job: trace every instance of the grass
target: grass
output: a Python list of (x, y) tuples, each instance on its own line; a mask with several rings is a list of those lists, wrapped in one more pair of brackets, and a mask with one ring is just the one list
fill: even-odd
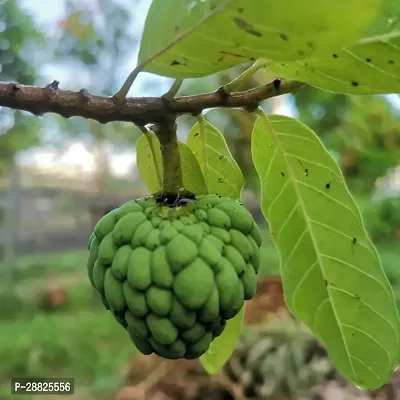
[[(116, 323), (109, 312), (103, 310), (95, 313), (86, 311), (53, 315), (38, 315), (29, 320), (14, 320), (0, 326), (0, 361), (0, 367), (1, 387), (7, 387), (10, 378), (14, 376), (69, 377), (75, 377), (76, 392), (84, 394), (85, 388), (90, 387), (92, 394), (110, 394), (121, 386), (123, 377), (122, 370), (135, 351), (125, 330)], [(8, 390), (8, 386), (6, 391), (0, 391), (0, 398), (5, 400)]]

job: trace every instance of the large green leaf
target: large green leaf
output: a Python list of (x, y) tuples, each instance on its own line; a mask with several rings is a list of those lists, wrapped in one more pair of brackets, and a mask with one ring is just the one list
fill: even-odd
[(332, 1), (296, 0), (153, 0), (146, 21), (138, 60), (142, 62), (156, 56), (146, 67), (146, 71), (175, 78), (185, 78), (205, 76), (244, 63), (260, 58), (283, 61), (290, 61), (302, 59), (352, 43), (362, 36), (371, 23), (376, 20), (382, 5), (382, 0), (338, 0)]
[(341, 171), (315, 134), (298, 120), (282, 116), (271, 116), (269, 126), (267, 117), (259, 117), (255, 124), (252, 139), (252, 153), (255, 166), (261, 180), (262, 198), (262, 210), (270, 225), (272, 237), (280, 255), (281, 270), (286, 302), (293, 314), (307, 325), (326, 347), (333, 361), (341, 373), (352, 382), (363, 389), (374, 389), (386, 383), (398, 364), (399, 350), (399, 319), (391, 287), (383, 271), (376, 251), (365, 231), (359, 211), (345, 184)]
[(300, 61), (270, 65), (267, 70), (279, 76), (304, 82), (324, 90), (340, 93), (364, 95), (371, 94), (400, 93), (400, 30), (390, 34), (363, 39), (356, 44), (333, 52), (328, 52), (323, 56)]
[[(137, 164), (140, 176), (145, 182), (151, 194), (161, 190), (162, 186), (162, 178), (163, 170), (161, 153), (159, 141), (154, 133), (147, 133), (140, 136), (136, 142)], [(184, 188), (196, 195), (208, 194), (206, 185), (199, 165), (192, 151), (183, 143), (179, 141), (179, 148), (182, 168), (183, 182)], [(149, 145), (151, 141), (152, 146)], [(154, 153), (152, 151), (153, 147)]]
[(227, 321), (225, 329), (221, 335), (213, 340), (207, 352), (200, 357), (200, 361), (206, 371), (210, 374), (215, 374), (223, 367), (230, 357), (235, 349), (242, 330), (245, 306), (243, 306), (239, 313), (233, 318)]
[(197, 123), (193, 126), (188, 136), (187, 145), (194, 153), (201, 167), (203, 174), (206, 178), (208, 192), (220, 195), (239, 199), (244, 185), (244, 179), (243, 174), (238, 165), (232, 156), (222, 133), (214, 126), (210, 123), (204, 120), (204, 137), (202, 137), (199, 124)]

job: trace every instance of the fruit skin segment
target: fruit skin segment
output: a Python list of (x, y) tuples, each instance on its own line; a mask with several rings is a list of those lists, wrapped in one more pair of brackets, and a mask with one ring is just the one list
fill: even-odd
[(236, 316), (246, 301), (251, 299), (256, 291), (256, 275), (259, 269), (261, 238), (259, 228), (252, 216), (241, 203), (234, 199), (212, 195), (172, 199), (152, 196), (130, 201), (108, 213), (97, 224), (89, 239), (88, 275), (92, 285), (99, 294), (104, 305), (127, 331), (136, 348), (144, 354), (154, 353), (166, 359), (191, 359), (198, 358), (207, 351), (213, 339), (223, 332), (227, 320)]

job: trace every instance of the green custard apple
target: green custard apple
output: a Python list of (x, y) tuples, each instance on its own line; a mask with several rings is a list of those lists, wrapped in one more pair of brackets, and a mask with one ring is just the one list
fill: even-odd
[(213, 339), (223, 332), (227, 320), (235, 317), (244, 305), (244, 301), (252, 298), (256, 291), (256, 276), (259, 267), (261, 238), (259, 229), (252, 216), (241, 203), (235, 200), (214, 195), (195, 197), (177, 197), (172, 199), (165, 196), (152, 196), (128, 202), (105, 215), (97, 224), (89, 240), (88, 274), (92, 285), (99, 294), (105, 306), (126, 330), (137, 349), (144, 354), (154, 353), (167, 359), (198, 358), (207, 351)]

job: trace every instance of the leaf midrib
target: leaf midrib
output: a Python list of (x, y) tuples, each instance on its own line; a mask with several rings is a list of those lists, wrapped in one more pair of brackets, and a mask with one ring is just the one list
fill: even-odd
[[(298, 198), (299, 204), (305, 219), (306, 226), (308, 229), (313, 246), (315, 250), (315, 254), (323, 276), (325, 277), (323, 266), (323, 261), (319, 254), (320, 252), (313, 232), (312, 225), (297, 182), (286, 154), (279, 141), (278, 136), (270, 120), (267, 115), (261, 114), (265, 122), (267, 128), (270, 132), (278, 150), (279, 150), (286, 165), (288, 173), (288, 178), (290, 178), (293, 183), (294, 189)], [(351, 355), (348, 348), (343, 330), (336, 311), (333, 300), (331, 298), (329, 290), (327, 288), (327, 297), (330, 301), (337, 325), (341, 333), (342, 338), (347, 357), (354, 376), (357, 381), (359, 380), (351, 360)]]
[(162, 47), (154, 53), (143, 60), (140, 60), (140, 52), (139, 55), (139, 60), (143, 65), (150, 66), (152, 61), (154, 61), (166, 52), (185, 39), (189, 35), (202, 25), (204, 23), (213, 18), (229, 7), (234, 0), (230, 0), (221, 6), (217, 7), (214, 11), (202, 18), (196, 23), (192, 26), (178, 35), (170, 42)]

